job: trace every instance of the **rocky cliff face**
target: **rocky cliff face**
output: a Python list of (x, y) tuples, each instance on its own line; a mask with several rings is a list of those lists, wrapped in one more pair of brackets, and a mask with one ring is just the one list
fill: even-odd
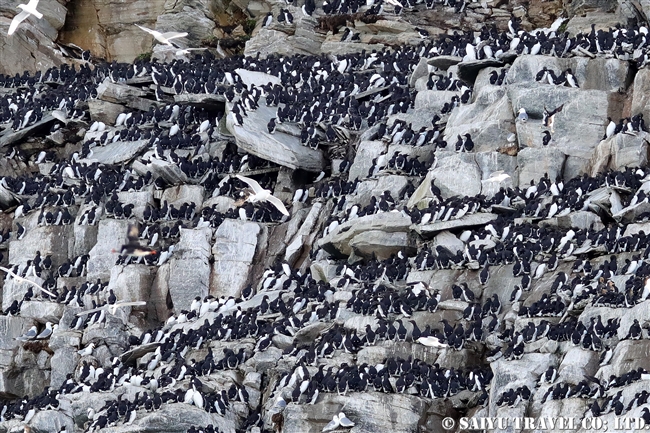
[[(644, 4), (602, 2), (468, 3), (464, 7), (420, 4), (396, 14), (322, 14), (304, 16), (297, 5), (250, 2), (131, 2), (127, 4), (78, 1), (42, 4), (43, 20), (27, 20), (12, 37), (3, 38), (0, 83), (0, 145), (8, 151), (0, 166), (2, 309), (0, 320), (0, 431), (198, 432), (441, 431), (443, 418), (482, 417), (597, 417), (613, 426), (616, 415), (650, 417), (646, 397), (648, 285), (648, 129), (646, 29), (627, 25), (644, 16)], [(188, 32), (188, 47), (218, 34), (218, 47), (199, 54), (155, 47), (153, 61), (132, 58), (151, 49), (151, 39), (132, 24)], [(561, 13), (568, 13), (567, 29), (511, 34), (508, 26), (549, 27)], [(251, 178), (283, 203), (289, 214), (249, 189)], [(225, 56), (225, 40), (245, 41), (244, 56)], [(622, 23), (621, 29), (589, 33), (595, 16), (599, 24)], [(70, 43), (91, 51), (94, 61), (81, 61)], [(0, 9), (6, 27), (13, 14), (13, 3)], [(261, 24), (268, 10), (275, 18), (269, 26)], [(524, 431), (513, 423), (505, 431)]]

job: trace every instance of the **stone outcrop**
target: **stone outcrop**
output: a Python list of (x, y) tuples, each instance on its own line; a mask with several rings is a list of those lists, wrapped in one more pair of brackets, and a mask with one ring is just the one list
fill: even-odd
[[(33, 73), (64, 62), (79, 64), (73, 43), (93, 54), (91, 78), (0, 87), (0, 95), (21, 103), (34, 85), (45, 110), (38, 122), (0, 123), (0, 144), (9, 152), (0, 164), (0, 265), (2, 269), (0, 331), (0, 431), (69, 432), (93, 431), (109, 433), (215, 431), (224, 432), (321, 432), (342, 411), (355, 427), (331, 431), (440, 431), (443, 417), (584, 417), (588, 411), (613, 425), (614, 416), (647, 416), (648, 334), (648, 196), (648, 131), (633, 127), (606, 136), (607, 118), (624, 123), (640, 113), (650, 118), (647, 69), (619, 52), (603, 54), (576, 47), (563, 57), (509, 52), (495, 60), (429, 52), (456, 31), (478, 31), (486, 24), (505, 31), (513, 15), (525, 30), (549, 26), (565, 11), (570, 19), (556, 33), (590, 31), (590, 19), (604, 29), (646, 13), (647, 5), (595, 0), (516, 3), (469, 2), (462, 13), (447, 5), (406, 7), (398, 17), (385, 2), (383, 14), (323, 15), (320, 2), (313, 17), (303, 15), (300, 4), (270, 3), (256, 0), (212, 1), (203, 0), (111, 2), (82, 0), (42, 3), (43, 20), (28, 19), (13, 36), (0, 40), (0, 74)], [(188, 31), (180, 47), (212, 46), (210, 56), (163, 64), (176, 58), (175, 48), (156, 48), (152, 64), (140, 57), (137, 68), (152, 68), (138, 77), (121, 77), (136, 57), (152, 51), (153, 39), (134, 24), (166, 31)], [(535, 80), (544, 66), (558, 73), (571, 68), (579, 88)], [(0, 3), (0, 32), (8, 26), (18, 1)], [(399, 123), (415, 134), (435, 132), (438, 139), (403, 142)], [(269, 122), (287, 108), (300, 111), (269, 132)], [(436, 90), (431, 79), (461, 79), (454, 90)], [(247, 57), (223, 57), (235, 36)], [(236, 174), (254, 179), (264, 191), (252, 191)], [(551, 123), (543, 125), (544, 111), (562, 106)], [(293, 13), (294, 23), (277, 22), (282, 9)], [(340, 41), (345, 28), (359, 35), (358, 41)], [(164, 68), (177, 78), (156, 85)], [(281, 201), (289, 214), (280, 213), (266, 193)], [(470, 136), (475, 147), (461, 151), (463, 137)], [(267, 11), (275, 15), (271, 26), (261, 26)], [(0, 115), (15, 111), (4, 98)], [(298, 114), (315, 115), (327, 113), (316, 123)], [(362, 108), (385, 110), (375, 119)], [(516, 120), (521, 107), (529, 114), (526, 121)], [(504, 74), (504, 82), (490, 84), (495, 74)], [(431, 34), (422, 45), (421, 30)]]

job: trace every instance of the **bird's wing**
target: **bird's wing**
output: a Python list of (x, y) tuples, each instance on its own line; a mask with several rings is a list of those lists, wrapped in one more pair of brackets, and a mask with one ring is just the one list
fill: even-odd
[(355, 423), (350, 420), (347, 416), (342, 417), (344, 418), (340, 418), (340, 425), (343, 427), (351, 427), (355, 425)]
[(28, 8), (33, 9), (35, 10), (38, 5), (39, 1), (40, 0), (30, 0), (27, 5)]
[(101, 307), (100, 307), (84, 311), (77, 313), (76, 316), (81, 316), (91, 314), (98, 311), (105, 310), (107, 309), (107, 306), (103, 306)]
[(186, 32), (166, 32), (164, 33), (159, 33), (160, 37), (164, 39), (169, 40), (173, 39), (187, 36), (189, 34)]
[(157, 38), (162, 35), (159, 32), (155, 30), (149, 29), (145, 27), (135, 24), (137, 26), (144, 31), (149, 33), (153, 35), (153, 36)]
[(551, 116), (561, 111), (562, 111), (564, 104), (562, 104), (551, 112), (550, 115)]
[(329, 422), (322, 430), (322, 432), (328, 432), (334, 430), (339, 427), (340, 423), (339, 424), (338, 418), (336, 418)]
[(281, 200), (276, 197), (272, 195), (267, 198), (267, 201), (274, 205), (281, 213), (287, 216), (289, 216), (290, 215), (288, 211)]
[(254, 194), (258, 194), (264, 191), (264, 189), (260, 186), (258, 182), (251, 178), (250, 178), (237, 174), (236, 177), (250, 186), (253, 190)]
[(13, 19), (11, 23), (8, 31), (8, 35), (12, 35), (15, 31), (21, 22), (25, 20), (30, 14), (28, 12), (22, 11), (16, 15)]
[(109, 312), (114, 315), (116, 313), (117, 309), (118, 308), (122, 307), (135, 306), (142, 306), (146, 305), (146, 301), (135, 301), (133, 302), (119, 302), (108, 307)]

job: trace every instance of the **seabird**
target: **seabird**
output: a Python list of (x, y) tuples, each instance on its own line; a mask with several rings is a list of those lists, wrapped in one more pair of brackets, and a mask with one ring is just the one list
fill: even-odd
[(27, 5), (21, 4), (16, 7), (23, 9), (22, 12), (18, 13), (13, 19), (11, 23), (8, 31), (8, 35), (12, 35), (20, 24), (31, 15), (34, 15), (37, 19), (42, 19), (43, 15), (36, 10), (39, 0), (30, 0)]
[(22, 341), (32, 340), (36, 338), (38, 333), (38, 328), (34, 325), (23, 335), (21, 337), (17, 337), (16, 339)]
[(332, 419), (322, 430), (323, 433), (335, 430), (341, 425), (340, 423), (339, 416), (337, 413)]
[(440, 339), (434, 336), (429, 336), (425, 337), (421, 337), (416, 340), (419, 343), (425, 346), (430, 347), (440, 348), (444, 348), (448, 347), (448, 344), (444, 343), (441, 342)]
[(120, 250), (111, 250), (111, 252), (116, 253), (123, 255), (138, 257), (146, 256), (156, 254), (156, 250), (141, 246), (138, 242), (139, 236), (139, 231), (136, 225), (130, 225), (127, 234), (128, 243), (121, 246)]
[(59, 325), (54, 325), (54, 329), (50, 321), (46, 322), (46, 328), (39, 334), (36, 337), (37, 340), (41, 340), (46, 339), (50, 337), (53, 331)]
[(339, 422), (341, 427), (348, 428), (352, 427), (356, 424), (350, 420), (343, 412), (340, 412), (338, 416), (339, 418)]
[(518, 113), (517, 120), (523, 123), (525, 123), (528, 119), (528, 115), (525, 109), (523, 107), (519, 109)]
[(184, 37), (189, 34), (186, 32), (167, 32), (163, 33), (135, 24), (139, 28), (144, 31), (151, 34), (154, 38), (163, 44), (169, 45), (170, 46), (174, 46), (170, 41), (173, 39)]
[(283, 214), (287, 216), (290, 215), (283, 203), (277, 197), (273, 196), (270, 190), (263, 189), (258, 182), (253, 179), (238, 174), (234, 176), (247, 184), (253, 189), (253, 193), (247, 197), (247, 201), (254, 203), (261, 201), (266, 201), (272, 204)]
[(558, 112), (562, 111), (564, 104), (563, 104), (553, 110), (549, 111), (544, 105), (543, 122), (544, 126), (550, 128), (552, 133), (553, 131), (554, 133), (554, 117)]
[(83, 349), (79, 350), (78, 349), (78, 354), (82, 357), (91, 355), (95, 346), (95, 343), (90, 343), (88, 346)]

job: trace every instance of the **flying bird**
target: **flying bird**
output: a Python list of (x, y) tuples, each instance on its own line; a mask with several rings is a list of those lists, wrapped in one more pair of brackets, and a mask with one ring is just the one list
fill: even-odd
[(290, 215), (286, 208), (280, 199), (272, 195), (271, 191), (264, 189), (260, 186), (258, 182), (253, 179), (240, 175), (236, 175), (236, 177), (250, 186), (254, 193), (248, 196), (247, 201), (254, 203), (261, 201), (266, 201), (272, 204), (283, 214), (287, 216)]
[(110, 250), (114, 253), (120, 252), (120, 255), (125, 255), (138, 257), (156, 254), (155, 250), (145, 247), (141, 246), (138, 242), (139, 231), (136, 225), (130, 225), (127, 234), (128, 243), (121, 246), (120, 250)]
[(554, 132), (554, 117), (558, 112), (562, 111), (564, 103), (558, 107), (553, 110), (549, 111), (544, 105), (543, 122), (544, 126), (550, 128), (552, 133)]
[(437, 337), (433, 336), (430, 336), (426, 337), (421, 337), (417, 339), (417, 342), (425, 346), (430, 347), (440, 348), (444, 348), (448, 347), (448, 344), (444, 343), (441, 342)]
[(149, 33), (157, 40), (163, 44), (169, 45), (170, 46), (174, 46), (170, 41), (173, 39), (184, 37), (189, 34), (186, 32), (167, 32), (163, 33), (135, 24), (137, 26), (144, 31)]
[(11, 23), (8, 31), (8, 35), (12, 35), (20, 24), (22, 22), (30, 16), (28, 15), (34, 15), (37, 19), (42, 19), (43, 15), (36, 10), (39, 0), (30, 0), (27, 5), (21, 4), (16, 7), (23, 9), (22, 12), (18, 13), (13, 19)]
[(99, 311), (105, 310), (109, 312), (114, 315), (118, 308), (132, 306), (142, 306), (146, 305), (146, 301), (135, 301), (131, 302), (123, 301), (119, 301), (114, 304), (110, 304), (104, 305), (100, 307), (84, 311), (77, 313), (76, 316), (88, 315)]
[(176, 56), (187, 55), (189, 55), (191, 51), (198, 51), (205, 50), (208, 48), (184, 48), (186, 49), (177, 50), (175, 53)]

